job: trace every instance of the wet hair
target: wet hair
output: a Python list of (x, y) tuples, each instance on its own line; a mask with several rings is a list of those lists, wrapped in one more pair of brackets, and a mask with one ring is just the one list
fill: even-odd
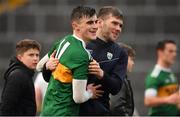
[(74, 8), (71, 14), (71, 21), (78, 21), (82, 18), (85, 17), (89, 17), (89, 18), (95, 15), (96, 14), (96, 10), (94, 8), (82, 6), (77, 6), (79, 7)]
[(172, 40), (161, 40), (163, 41), (159, 41), (156, 47), (156, 52), (159, 50), (164, 50), (167, 43), (168, 44), (172, 44), (176, 45), (176, 42)]
[(20, 41), (16, 44), (16, 55), (22, 54), (29, 50), (30, 49), (37, 49), (39, 52), (41, 50), (41, 46), (40, 45), (37, 41), (29, 39), (24, 39)]
[(124, 48), (127, 53), (129, 57), (135, 58), (136, 53), (134, 49), (130, 46), (126, 44), (122, 43), (117, 43), (123, 48)]
[(123, 20), (123, 15), (122, 11), (115, 7), (111, 6), (105, 6), (101, 8), (100, 9), (97, 16), (99, 17), (97, 18), (101, 18), (104, 19), (111, 14), (111, 15), (120, 19)]

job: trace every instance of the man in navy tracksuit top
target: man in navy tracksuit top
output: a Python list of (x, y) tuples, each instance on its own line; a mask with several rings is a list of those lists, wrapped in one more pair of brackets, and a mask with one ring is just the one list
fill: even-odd
[(101, 90), (103, 90), (104, 91), (103, 96), (96, 99), (90, 100), (82, 104), (81, 105), (80, 111), (80, 115), (105, 115), (110, 115), (109, 106), (109, 95), (110, 93), (113, 95), (117, 94), (121, 87), (123, 78), (125, 77), (126, 67), (127, 63), (127, 59), (125, 51), (116, 44), (117, 43), (111, 42), (105, 42), (98, 38), (96, 40), (88, 44), (87, 48), (89, 49), (93, 58), (99, 63), (100, 67), (104, 72), (103, 78), (102, 79), (98, 79), (97, 77), (93, 75), (89, 75), (88, 80), (88, 84), (93, 83), (97, 85), (97, 84), (101, 84), (102, 85)]
[(87, 45), (87, 48), (90, 52), (92, 56), (95, 61), (91, 62), (89, 66), (89, 72), (90, 74), (88, 78), (88, 83), (90, 83), (101, 84), (102, 86), (100, 89), (104, 91), (103, 96), (96, 99), (90, 100), (82, 104), (81, 103), (80, 111), (80, 115), (92, 116), (93, 115), (110, 115), (109, 102), (109, 94), (110, 94), (114, 95), (118, 93), (122, 85), (123, 81), (123, 80), (126, 76), (127, 62), (127, 58), (128, 60), (127, 54), (124, 49), (123, 49), (115, 42), (119, 36), (120, 33), (122, 29), (123, 21), (123, 16), (122, 14), (117, 8), (109, 6), (104, 6), (106, 7), (101, 8), (98, 14), (98, 22), (99, 28), (97, 34), (97, 39), (91, 42)]
[[(96, 99), (92, 99), (80, 105), (80, 111), (79, 115), (89, 116), (96, 115), (110, 115), (109, 98), (109, 94), (110, 94), (114, 95), (118, 93), (121, 88), (123, 81), (123, 80), (126, 76), (127, 65), (127, 61), (128, 59), (127, 54), (124, 49), (123, 49), (117, 44), (115, 42), (119, 36), (120, 33), (122, 29), (123, 21), (123, 16), (122, 14), (117, 8), (109, 6), (108, 6), (101, 8), (98, 15), (98, 22), (99, 28), (97, 34), (97, 39), (91, 42), (87, 45), (87, 48), (90, 52), (94, 60), (90, 63), (89, 68), (89, 72), (88, 83), (100, 84), (102, 88), (99, 88), (105, 92)], [(47, 78), (46, 81), (48, 81), (48, 73), (46, 69), (47, 69), (48, 64), (46, 64), (44, 68), (43, 76), (46, 76), (43, 78)]]

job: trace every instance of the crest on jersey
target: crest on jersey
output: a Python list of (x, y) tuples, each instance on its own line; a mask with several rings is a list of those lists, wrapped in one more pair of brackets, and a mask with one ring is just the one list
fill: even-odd
[(107, 52), (107, 57), (110, 61), (113, 57), (113, 54), (109, 52)]

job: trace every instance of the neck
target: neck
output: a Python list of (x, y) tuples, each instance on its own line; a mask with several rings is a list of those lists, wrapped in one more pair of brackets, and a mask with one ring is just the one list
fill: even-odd
[(80, 34), (75, 31), (73, 31), (73, 35), (75, 35), (78, 39), (83, 40), (86, 44), (88, 41), (89, 40), (82, 38), (82, 36)]
[(164, 68), (165, 68), (169, 69), (171, 66), (171, 65), (166, 63), (161, 60), (158, 60), (157, 64)]

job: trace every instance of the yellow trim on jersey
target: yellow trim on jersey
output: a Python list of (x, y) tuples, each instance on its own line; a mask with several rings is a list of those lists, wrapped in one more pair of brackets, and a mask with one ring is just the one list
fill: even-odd
[(169, 96), (170, 95), (177, 92), (178, 90), (178, 84), (169, 84), (171, 85), (164, 86), (158, 89), (158, 96), (161, 97)]
[(54, 70), (52, 74), (54, 78), (55, 79), (63, 83), (72, 83), (72, 79), (73, 79), (71, 70), (65, 66), (59, 63), (56, 68), (55, 71)]

